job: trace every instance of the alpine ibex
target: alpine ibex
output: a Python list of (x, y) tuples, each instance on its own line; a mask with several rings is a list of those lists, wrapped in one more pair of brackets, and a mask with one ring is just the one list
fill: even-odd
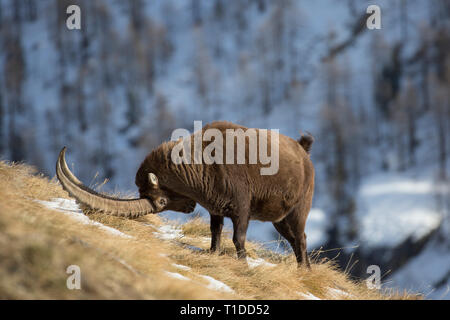
[[(249, 163), (249, 146), (245, 146), (245, 158), (247, 162), (243, 164), (225, 164), (221, 163), (201, 164), (173, 163), (172, 152), (179, 141), (165, 142), (151, 152), (141, 164), (135, 179), (140, 195), (140, 199), (120, 199), (100, 194), (83, 185), (70, 171), (65, 161), (65, 148), (61, 151), (56, 166), (56, 173), (64, 189), (86, 208), (117, 216), (133, 218), (148, 214), (153, 214), (166, 210), (171, 210), (188, 213), (193, 211), (197, 202), (210, 212), (211, 251), (219, 250), (224, 217), (231, 218), (233, 225), (233, 239), (237, 252), (238, 258), (246, 258), (246, 252), (244, 247), (249, 220), (271, 221), (277, 230), (292, 246), (299, 265), (303, 264), (309, 267), (306, 245), (305, 225), (312, 202), (314, 186), (314, 168), (308, 153), (313, 142), (311, 135), (304, 135), (297, 141), (279, 133), (278, 143), (279, 159), (279, 169), (275, 175), (261, 175), (260, 169), (266, 165), (259, 163)], [(228, 122), (214, 122), (203, 127), (202, 132), (212, 128), (219, 133), (225, 142), (227, 138), (226, 131), (230, 129), (247, 131), (248, 128)], [(270, 131), (266, 132), (268, 150), (274, 150), (271, 146)], [(208, 145), (203, 140), (201, 145), (203, 149)], [(253, 129), (260, 135), (261, 129)], [(222, 151), (225, 155), (225, 145)]]

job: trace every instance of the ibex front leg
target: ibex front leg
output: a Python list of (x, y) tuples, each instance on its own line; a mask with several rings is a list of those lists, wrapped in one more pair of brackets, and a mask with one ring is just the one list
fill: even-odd
[(211, 241), (211, 246), (210, 251), (213, 252), (220, 250), (221, 236), (222, 231), (224, 222), (224, 218), (223, 216), (215, 215), (210, 214), (210, 219)]
[(245, 259), (246, 257), (245, 243), (246, 239), (246, 234), (248, 226), (249, 220), (249, 216), (247, 212), (245, 214), (241, 214), (231, 218), (233, 223), (233, 242), (236, 248), (237, 254), (238, 259)]

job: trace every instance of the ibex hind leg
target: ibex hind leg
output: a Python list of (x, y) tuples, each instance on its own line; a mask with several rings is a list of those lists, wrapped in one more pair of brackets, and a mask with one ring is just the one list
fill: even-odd
[(303, 265), (310, 269), (310, 263), (309, 258), (307, 252), (307, 246), (305, 230), (306, 219), (309, 212), (306, 208), (296, 208), (283, 220), (288, 226), (292, 233), (292, 235), (295, 239), (294, 241), (295, 245), (293, 247), (299, 267)]
[(292, 248), (293, 251), (296, 252), (296, 248), (295, 237), (290, 228), (288, 223), (286, 219), (284, 219), (278, 222), (273, 222), (273, 224), (275, 228), (280, 234), (282, 236), (287, 240)]

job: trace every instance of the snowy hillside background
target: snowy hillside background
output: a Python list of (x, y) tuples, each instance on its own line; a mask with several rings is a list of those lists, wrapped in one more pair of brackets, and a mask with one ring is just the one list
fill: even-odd
[[(317, 173), (314, 207), (307, 224), (309, 250), (323, 248), (322, 256), (334, 258), (354, 275), (365, 279), (367, 266), (374, 264), (381, 267), (384, 285), (422, 291), (431, 299), (450, 298), (450, 202), (449, 189), (450, 117), (450, 3), (444, 0), (337, 1), (199, 0), (122, 1), (0, 0), (0, 158), (31, 163), (50, 176), (54, 176), (54, 163), (62, 145), (69, 148), (68, 160), (75, 172), (86, 184), (94, 185), (110, 179), (102, 191), (135, 192), (134, 175), (145, 155), (154, 147), (167, 140), (175, 128), (193, 129), (193, 121), (229, 120), (246, 126), (279, 129), (281, 133), (297, 138), (300, 130), (312, 132), (316, 139), (312, 154)], [(278, 237), (270, 223), (251, 222), (249, 238), (272, 244)], [(79, 5), (82, 13), (82, 30), (66, 29), (66, 8), (73, 3)], [(366, 8), (371, 4), (380, 5), (382, 15), (382, 30), (366, 29)], [(168, 213), (169, 218), (185, 218), (180, 215)]]

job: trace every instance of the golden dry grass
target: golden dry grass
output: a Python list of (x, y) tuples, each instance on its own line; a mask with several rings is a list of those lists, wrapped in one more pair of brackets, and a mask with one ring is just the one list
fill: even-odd
[[(115, 236), (95, 226), (81, 224), (69, 216), (47, 208), (35, 201), (68, 197), (55, 179), (49, 180), (26, 165), (0, 162), (0, 299), (304, 299), (303, 294), (311, 294), (322, 299), (415, 299), (421, 296), (405, 293), (383, 292), (367, 289), (364, 283), (352, 280), (344, 273), (335, 268), (332, 262), (313, 259), (312, 271), (298, 269), (293, 256), (282, 256), (263, 249), (256, 243), (247, 243), (249, 256), (255, 258), (262, 257), (277, 266), (249, 268), (246, 263), (236, 260), (234, 247), (228, 235), (224, 240), (221, 254), (210, 254), (207, 250), (209, 246), (209, 226), (199, 217), (179, 226), (184, 236), (171, 240), (160, 240), (154, 233), (158, 227), (167, 223), (155, 214), (135, 220), (128, 220), (95, 213), (90, 218), (130, 235), (131, 239)], [(66, 284), (67, 276), (66, 269), (69, 265), (78, 265), (81, 270), (81, 290), (68, 290)], [(222, 292), (207, 288), (208, 282), (202, 275), (211, 276), (233, 289), (233, 293)], [(177, 273), (191, 280), (182, 280), (171, 277), (167, 272)], [(341, 295), (331, 292), (329, 288), (342, 290), (349, 295)], [(192, 246), (203, 249), (192, 251)], [(190, 267), (182, 269), (175, 264)]]

